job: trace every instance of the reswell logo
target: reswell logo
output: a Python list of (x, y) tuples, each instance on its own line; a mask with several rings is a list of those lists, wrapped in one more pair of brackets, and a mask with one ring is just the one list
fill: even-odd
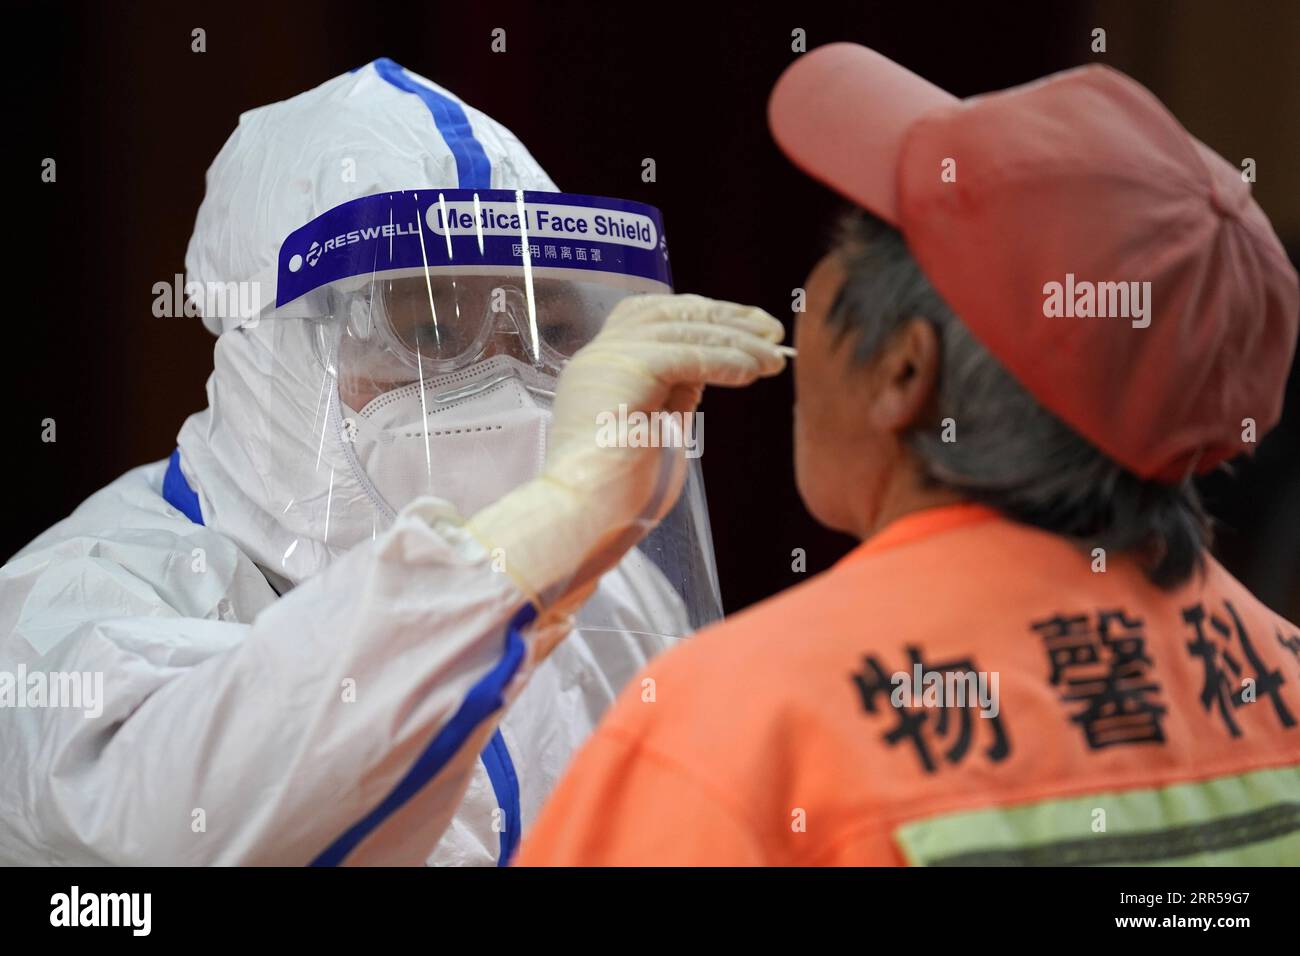
[(288, 263), (288, 271), (296, 273), (303, 267), (304, 263), (309, 267), (315, 267), (324, 255), (340, 248), (362, 242), (385, 238), (415, 235), (418, 231), (417, 221), (411, 221), (406, 223), (392, 223), (353, 230), (327, 239), (323, 244), (316, 240), (312, 241), (304, 254), (293, 254)]
[(1043, 315), (1050, 318), (1067, 317), (1129, 318), (1133, 328), (1147, 328), (1151, 320), (1151, 281), (1094, 282), (1086, 280), (1076, 280), (1074, 273), (1067, 273), (1064, 282), (1050, 281), (1044, 284), (1042, 291), (1044, 296)]

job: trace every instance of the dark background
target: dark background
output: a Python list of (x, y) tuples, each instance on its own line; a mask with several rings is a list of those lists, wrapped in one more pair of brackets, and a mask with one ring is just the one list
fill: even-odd
[[(383, 55), (440, 84), (513, 129), (563, 190), (639, 199), (662, 208), (678, 289), (755, 304), (788, 319), (791, 293), (820, 254), (839, 201), (789, 166), (770, 141), (764, 120), (767, 93), (792, 54), (791, 30), (804, 28), (809, 48), (839, 39), (866, 43), (961, 96), (997, 89), (1095, 59), (1123, 69), (1151, 88), (1193, 132), (1235, 164), (1250, 156), (1259, 164), (1256, 195), (1294, 258), (1300, 246), (1300, 5), (1291, 0), (944, 3), (903, 0), (894, 3), (644, 4), (373, 3), (260, 4), (52, 4), (7, 10), (13, 140), (4, 152), (25, 228), (11, 229), (9, 343), (18, 387), (4, 390), (16, 429), (0, 546), (4, 559), (120, 472), (170, 454), (183, 418), (204, 406), (213, 340), (197, 319), (155, 319), (152, 286), (180, 272), (206, 169), (244, 110), (295, 94)], [(712, 389), (706, 399), (705, 467), (724, 602), (731, 612), (797, 582), (790, 551), (806, 548), (809, 573), (827, 567), (854, 543), (816, 526), (796, 497), (791, 461), (789, 374), (738, 393)], [(1300, 619), (1300, 377), (1293, 368), (1286, 418), (1251, 461), (1205, 483), (1211, 507), (1222, 523), (1216, 552), (1267, 604)], [(1091, 30), (1106, 29), (1108, 53), (1091, 53)], [(41, 161), (57, 159), (57, 183), (40, 182)], [(206, 29), (207, 53), (191, 53), (191, 30)], [(507, 53), (491, 53), (491, 30), (507, 31)], [(641, 182), (641, 160), (656, 160), (658, 182)], [(57, 421), (57, 443), (40, 441), (45, 418)]]

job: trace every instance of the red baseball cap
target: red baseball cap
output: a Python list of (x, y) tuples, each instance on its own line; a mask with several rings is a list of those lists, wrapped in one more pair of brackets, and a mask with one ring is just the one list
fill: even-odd
[(1277, 423), (1300, 322), (1297, 274), (1239, 170), (1190, 135), (1148, 90), (1118, 71), (1097, 64), (1078, 68), (1004, 91), (960, 100), (877, 53), (855, 44), (837, 43), (801, 56), (780, 76), (769, 102), (769, 123), (779, 147), (805, 172), (898, 228), (926, 276), (968, 327), (1038, 401), (1117, 462), (1142, 477), (1174, 483), (1255, 446), (1242, 438), (1250, 418), (1257, 438)]

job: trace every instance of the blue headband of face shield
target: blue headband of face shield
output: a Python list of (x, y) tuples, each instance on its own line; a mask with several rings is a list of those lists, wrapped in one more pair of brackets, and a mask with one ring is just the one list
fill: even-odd
[(280, 248), (277, 275), (276, 313), (344, 320), (352, 336), (367, 340), (373, 335), (424, 375), (460, 368), (505, 349), (521, 360), (552, 371), (594, 336), (617, 301), (630, 293), (671, 291), (671, 275), (659, 210), (637, 202), (568, 194), (501, 190), (427, 190), (375, 194), (336, 206), (288, 236)]

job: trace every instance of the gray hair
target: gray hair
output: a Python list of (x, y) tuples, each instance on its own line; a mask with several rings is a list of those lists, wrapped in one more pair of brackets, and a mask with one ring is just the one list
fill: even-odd
[[(934, 289), (910, 253), (899, 231), (870, 214), (856, 208), (842, 219), (834, 248), (848, 274), (828, 317), (838, 342), (852, 334), (856, 361), (867, 366), (905, 323), (919, 317), (932, 323), (941, 344), (941, 359), (936, 392), (927, 415), (904, 438), (919, 461), (927, 484), (953, 489), (968, 499), (989, 505), (1012, 519), (1070, 538), (1085, 548), (1134, 554), (1153, 583), (1167, 589), (1180, 585), (1204, 565), (1204, 551), (1210, 543), (1210, 523), (1190, 479), (1173, 486), (1139, 478), (1110, 459), (1038, 403), (968, 330)], [(947, 418), (960, 423), (959, 441), (943, 441), (940, 425)]]

